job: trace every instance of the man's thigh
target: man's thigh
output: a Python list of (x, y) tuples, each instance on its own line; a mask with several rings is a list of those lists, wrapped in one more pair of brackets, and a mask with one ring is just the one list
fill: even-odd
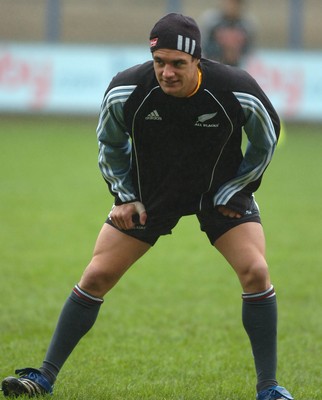
[(145, 253), (151, 246), (147, 243), (126, 234), (110, 225), (105, 223), (102, 228), (98, 236), (94, 250), (93, 259), (98, 258), (104, 266), (111, 264), (116, 266), (131, 265)]
[(262, 225), (256, 222), (248, 222), (236, 226), (228, 231), (217, 239), (214, 243), (215, 248), (223, 255), (236, 272), (243, 288), (244, 292), (253, 293), (264, 291), (270, 286), (270, 279), (265, 254), (265, 239)]
[(102, 297), (111, 289), (128, 269), (133, 264), (149, 250), (152, 245), (125, 234), (108, 224), (104, 224), (98, 236), (94, 250), (92, 259), (84, 272), (79, 284), (81, 288), (95, 296)]
[(265, 261), (265, 237), (262, 225), (256, 222), (248, 222), (236, 226), (225, 233), (217, 239), (214, 243), (215, 248), (220, 252), (235, 269), (249, 268), (249, 265)]

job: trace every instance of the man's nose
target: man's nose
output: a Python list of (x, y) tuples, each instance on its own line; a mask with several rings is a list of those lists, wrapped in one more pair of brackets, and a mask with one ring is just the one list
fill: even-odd
[(169, 64), (166, 64), (164, 67), (163, 72), (163, 76), (166, 77), (170, 77), (174, 75), (174, 71), (173, 67)]

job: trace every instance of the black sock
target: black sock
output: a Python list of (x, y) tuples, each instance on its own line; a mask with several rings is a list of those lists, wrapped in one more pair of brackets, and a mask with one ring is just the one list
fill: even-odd
[(249, 337), (252, 347), (257, 375), (257, 390), (258, 392), (271, 386), (277, 385), (276, 375), (277, 359), (277, 306), (275, 292), (272, 285), (271, 288), (264, 292), (251, 294), (243, 293), (243, 305), (242, 316), (244, 327)]
[(79, 341), (92, 327), (97, 317), (100, 307), (104, 300), (92, 296), (85, 292), (76, 285), (64, 306), (61, 313), (53, 336), (51, 341), (44, 361), (40, 369), (41, 373), (53, 384), (61, 368)]

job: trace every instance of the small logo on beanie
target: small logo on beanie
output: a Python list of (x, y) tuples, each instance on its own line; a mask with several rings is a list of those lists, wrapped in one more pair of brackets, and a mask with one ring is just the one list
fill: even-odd
[(154, 38), (150, 40), (150, 47), (153, 47), (157, 45), (158, 39), (159, 38)]

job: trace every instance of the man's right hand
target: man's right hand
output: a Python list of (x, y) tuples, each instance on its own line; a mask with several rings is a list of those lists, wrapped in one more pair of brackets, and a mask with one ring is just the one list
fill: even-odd
[(135, 201), (135, 202), (123, 204), (116, 206), (114, 205), (109, 215), (109, 218), (117, 228), (124, 230), (132, 229), (135, 228), (136, 223), (133, 220), (133, 216), (139, 215), (139, 222), (141, 225), (145, 225), (147, 218), (147, 214), (144, 206), (140, 201)]

